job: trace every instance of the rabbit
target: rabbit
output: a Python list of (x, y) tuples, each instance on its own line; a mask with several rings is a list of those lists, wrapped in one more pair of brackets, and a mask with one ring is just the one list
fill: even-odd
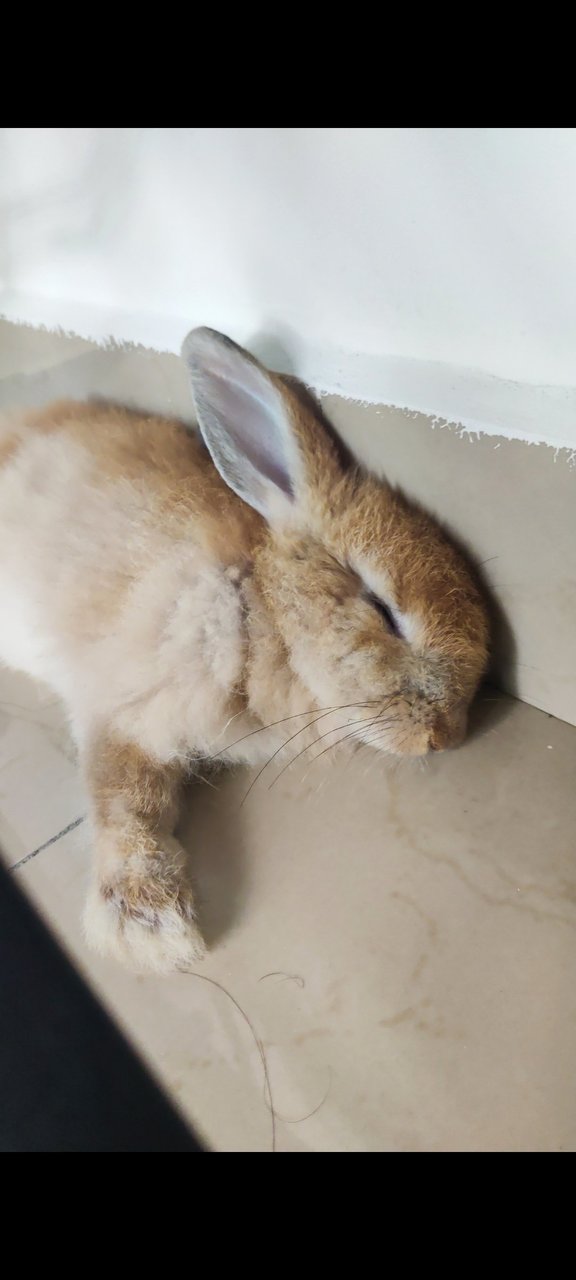
[(390, 486), (345, 458), (336, 438), (293, 383), (271, 372), (227, 337), (202, 327), (191, 332), (183, 344), (198, 428), (102, 402), (62, 402), (4, 420), (0, 432), (0, 660), (48, 683), (64, 699), (87, 781), (95, 860), (83, 925), (89, 945), (140, 972), (165, 973), (191, 967), (205, 950), (183, 851), (174, 836), (182, 785), (200, 759), (254, 764), (309, 742), (359, 741), (396, 756), (416, 756), (457, 745), (464, 736), (469, 705), (486, 667), (489, 644), (488, 607), (471, 568), (434, 521)]

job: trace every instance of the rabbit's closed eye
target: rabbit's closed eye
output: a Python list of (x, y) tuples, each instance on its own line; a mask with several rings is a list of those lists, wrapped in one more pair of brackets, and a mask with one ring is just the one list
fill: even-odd
[(368, 591), (366, 598), (372, 607), (378, 612), (385, 622), (389, 632), (393, 635), (399, 638), (406, 639), (399, 621), (391, 607), (384, 601), (371, 591)]

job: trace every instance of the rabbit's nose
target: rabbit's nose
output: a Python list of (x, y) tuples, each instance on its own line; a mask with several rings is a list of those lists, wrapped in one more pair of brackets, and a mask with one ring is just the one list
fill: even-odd
[(436, 751), (440, 751), (444, 750), (452, 744), (452, 734), (449, 726), (443, 718), (438, 718), (432, 728), (429, 734), (429, 749)]
[(454, 719), (440, 715), (435, 721), (429, 732), (429, 750), (440, 751), (459, 746), (465, 737), (465, 729), (466, 725), (464, 716)]

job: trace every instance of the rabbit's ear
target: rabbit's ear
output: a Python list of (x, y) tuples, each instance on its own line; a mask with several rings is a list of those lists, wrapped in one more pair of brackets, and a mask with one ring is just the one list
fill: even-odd
[(302, 467), (291, 422), (289, 402), (265, 370), (247, 353), (222, 334), (207, 328), (192, 330), (183, 344), (182, 353), (189, 369), (198, 424), (216, 467), (228, 485), (245, 501), (268, 518), (292, 500)]

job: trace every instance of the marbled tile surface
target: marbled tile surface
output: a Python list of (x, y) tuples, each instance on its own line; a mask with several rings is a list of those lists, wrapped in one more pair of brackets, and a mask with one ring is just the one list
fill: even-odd
[(256, 1035), (266, 1055), (278, 1151), (576, 1151), (576, 730), (530, 707), (486, 692), (477, 710), (475, 731), (464, 747), (421, 764), (392, 765), (368, 750), (314, 764), (301, 759), (270, 791), (266, 773), (240, 808), (251, 776), (241, 771), (212, 779), (218, 789), (200, 785), (188, 797), (183, 832), (195, 866), (211, 953), (196, 976), (138, 979), (85, 951), (79, 918), (88, 873), (90, 832), (85, 821), (66, 831), (85, 811), (85, 799), (60, 708), (21, 677), (0, 673), (0, 842), (18, 877), (186, 1114), (218, 1151), (271, 1151), (272, 1119)]

